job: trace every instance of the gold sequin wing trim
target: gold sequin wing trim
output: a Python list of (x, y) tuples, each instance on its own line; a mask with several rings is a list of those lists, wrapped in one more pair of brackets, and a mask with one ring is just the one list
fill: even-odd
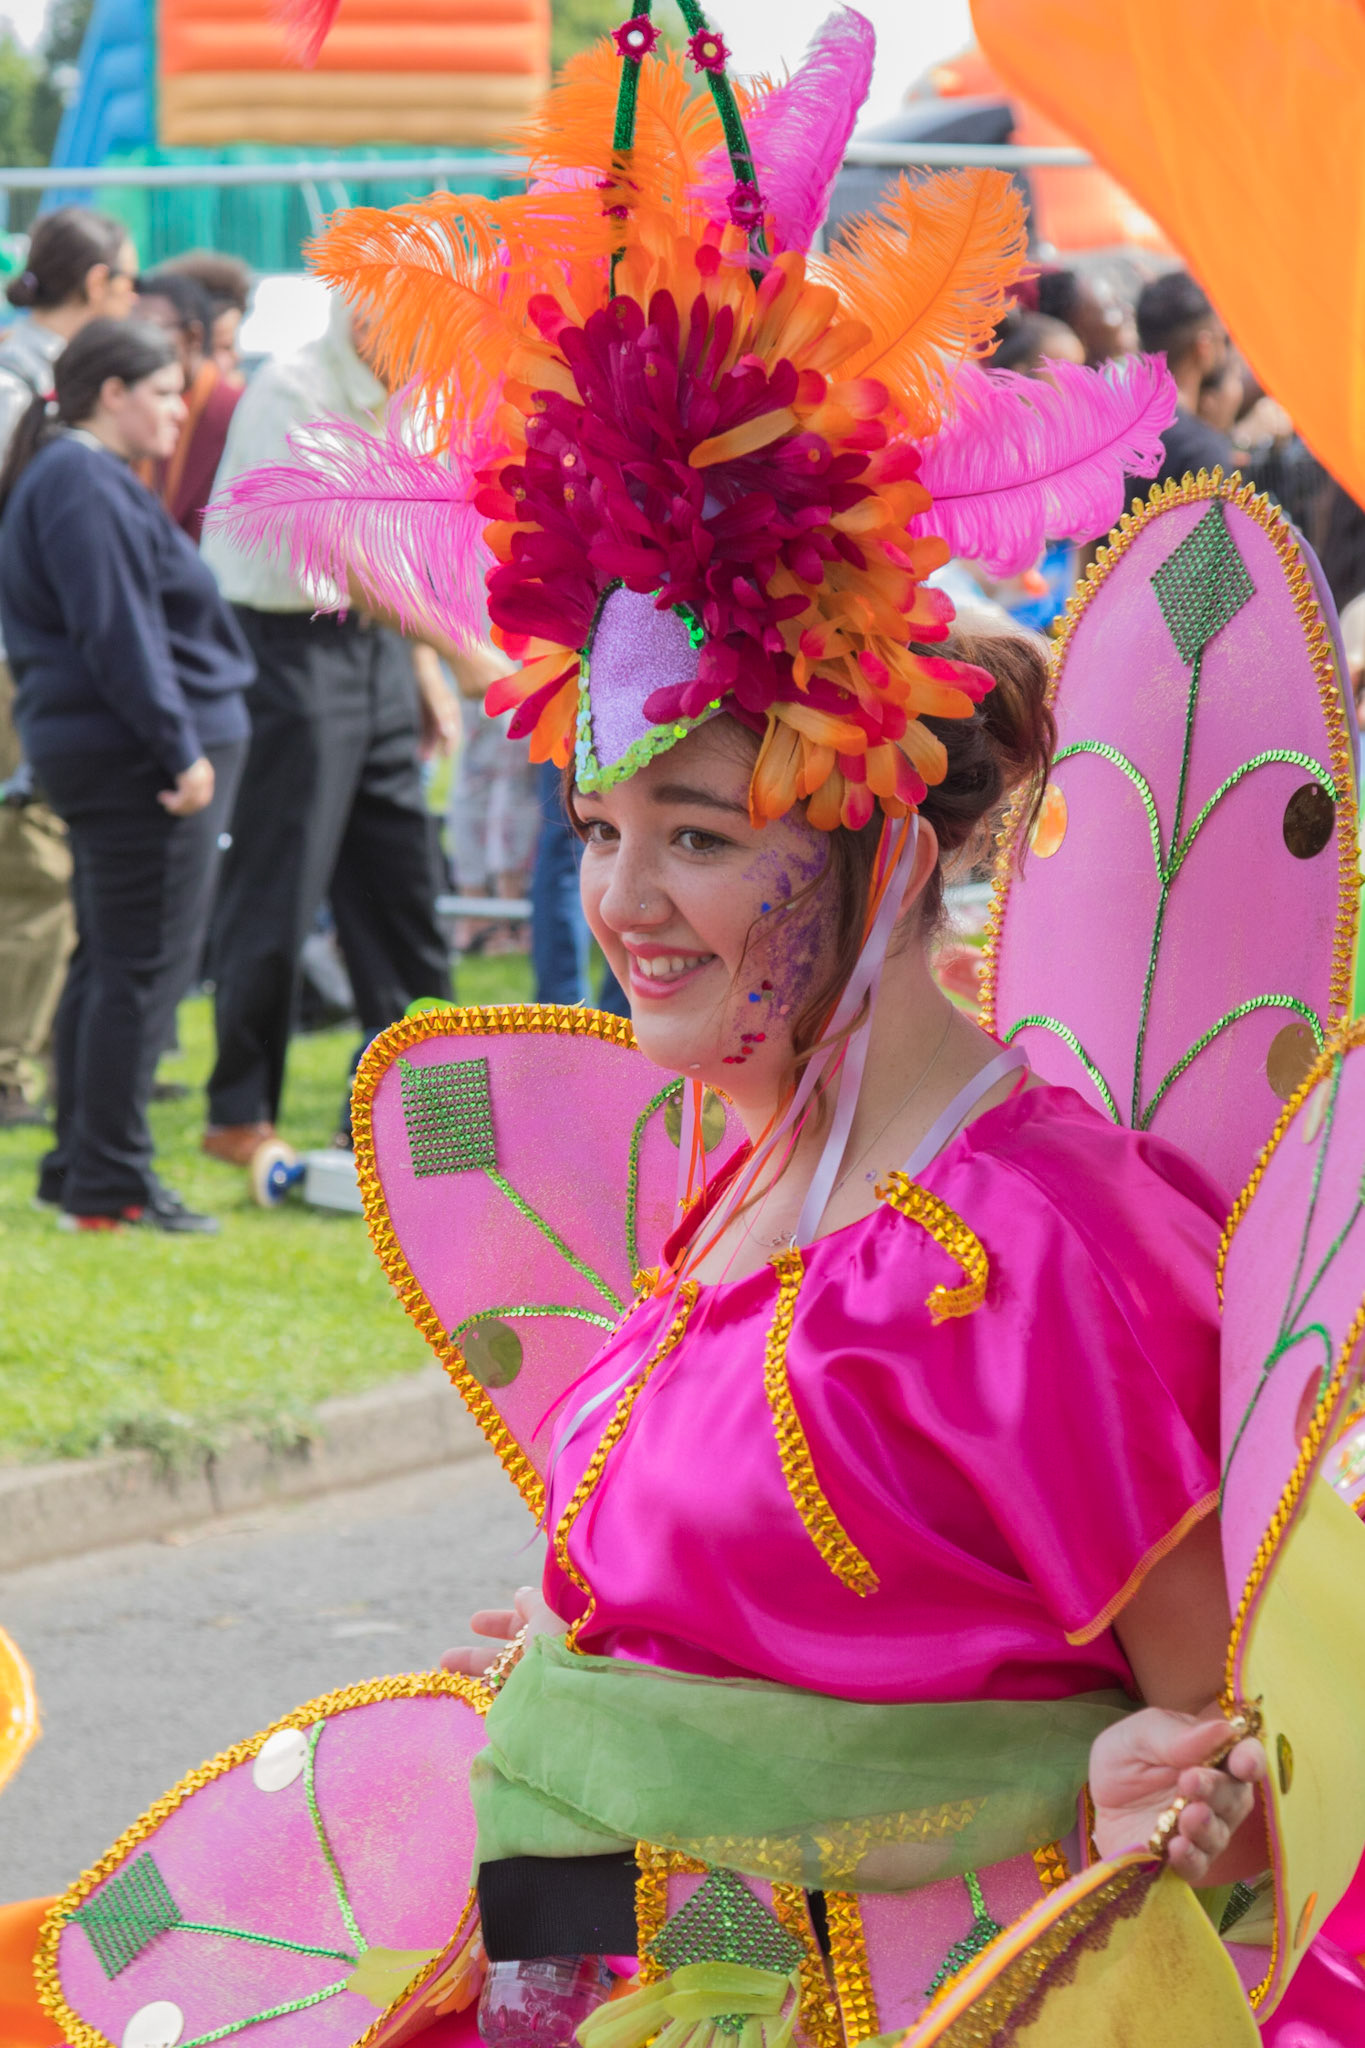
[[(1238, 1698), (1237, 1679), (1244, 1637), (1267, 1576), (1329, 1442), (1355, 1352), (1365, 1337), (1365, 1305), (1363, 1301), (1337, 1352), (1330, 1377), (1319, 1398), (1294, 1467), (1253, 1560), (1231, 1626), (1220, 1705), (1228, 1716), (1256, 1716), (1256, 1704)], [(1217, 1267), (1220, 1302), (1227, 1258), (1234, 1237), (1277, 1150), (1297, 1114), (1315, 1088), (1327, 1081), (1338, 1057), (1365, 1044), (1365, 1019), (1345, 1024), (1330, 1036), (1320, 1055), (1284, 1108), (1247, 1182), (1235, 1202), (1221, 1242)], [(1280, 1948), (1279, 1911), (1273, 1924), (1269, 1962), (1264, 1978), (1247, 1993), (1254, 2009), (1263, 2002), (1277, 1974)]]
[[(1304, 634), (1305, 647), (1317, 684), (1335, 790), (1338, 886), (1327, 1023), (1344, 1018), (1350, 1009), (1360, 890), (1357, 796), (1353, 746), (1331, 633), (1323, 617), (1313, 579), (1290, 526), (1274, 502), (1234, 472), (1227, 476), (1217, 468), (1152, 486), (1146, 501), (1135, 501), (1099, 552), (1068, 604), (1056, 632), (1047, 702), (1054, 708), (1059, 679), (1072, 638), (1107, 577), (1148, 524), (1174, 505), (1221, 501), (1241, 511), (1259, 525), (1274, 547)], [(989, 1034), (1000, 1037), (998, 1010), (998, 949), (1022, 847), (1022, 830), (1033, 792), (1021, 786), (1010, 800), (997, 840), (992, 899), (986, 926), (981, 982), (980, 1023)]]
[(778, 1278), (778, 1295), (766, 1348), (764, 1382), (785, 1483), (793, 1503), (820, 1556), (842, 1584), (861, 1596), (878, 1590), (877, 1573), (844, 1528), (820, 1486), (808, 1442), (791, 1391), (786, 1355), (804, 1271), (802, 1253), (794, 1247), (771, 1261)]
[(544, 1036), (592, 1037), (631, 1050), (637, 1043), (627, 1020), (595, 1011), (560, 1005), (447, 1007), (398, 1020), (370, 1044), (360, 1062), (351, 1093), (354, 1155), (367, 1226), (380, 1263), (401, 1304), (440, 1361), (476, 1423), (534, 1515), (543, 1515), (545, 1495), (541, 1476), (482, 1385), (476, 1379), (412, 1271), (393, 1228), (376, 1162), (373, 1129), (373, 1100), (382, 1077), (402, 1054), (433, 1037)]
[(897, 1169), (876, 1186), (875, 1194), (904, 1216), (920, 1225), (963, 1269), (967, 1279), (959, 1288), (935, 1287), (925, 1301), (934, 1323), (969, 1315), (984, 1302), (989, 1278), (989, 1259), (982, 1244), (962, 1218), (945, 1203)]
[(638, 1375), (623, 1392), (597, 1446), (562, 1515), (553, 1535), (553, 1553), (558, 1567), (588, 1602), (583, 1613), (569, 1627), (566, 1637), (567, 1647), (576, 1650), (581, 1632), (591, 1622), (596, 1603), (590, 1585), (569, 1554), (568, 1539), (578, 1515), (598, 1485), (613, 1449), (625, 1433), (637, 1398), (659, 1364), (671, 1352), (683, 1336), (698, 1292), (696, 1282), (685, 1282), (679, 1291), (678, 1307), (669, 1326)]
[[(69, 2007), (62, 1992), (58, 1967), (58, 1949), (63, 1929), (87, 1897), (125, 1862), (131, 1853), (195, 1792), (254, 1757), (272, 1735), (286, 1729), (306, 1729), (351, 1709), (393, 1699), (452, 1696), (466, 1703), (482, 1718), (494, 1697), (482, 1681), (440, 1671), (381, 1677), (342, 1688), (308, 1702), (187, 1774), (131, 1825), (97, 1863), (85, 1872), (49, 1910), (42, 1927), (34, 1966), (39, 2001), (69, 2048), (117, 2048)], [(366, 2048), (382, 2027), (440, 1965), (438, 1956), (405, 1988), (396, 2002), (367, 2032), (356, 2048)], [(467, 1902), (455, 1935), (467, 1924), (471, 1904)]]
[(1103, 1948), (1117, 1922), (1141, 1912), (1161, 1867), (1145, 1857), (1128, 1862), (1082, 1897), (1060, 1905), (1046, 1899), (998, 1937), (969, 1970), (948, 1982), (911, 2034), (918, 2048), (996, 2048), (1018, 2036), (1023, 2044), (1035, 2002), (1069, 1975), (1070, 1958), (1077, 1948)]
[(830, 1948), (830, 1965), (846, 2042), (850, 2048), (881, 2033), (863, 1919), (858, 1895), (852, 1892), (826, 1891), (825, 1899)]

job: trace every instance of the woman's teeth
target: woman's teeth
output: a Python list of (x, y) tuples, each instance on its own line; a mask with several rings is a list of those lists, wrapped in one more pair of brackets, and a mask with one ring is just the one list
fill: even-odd
[(710, 960), (716, 956), (706, 954), (657, 956), (647, 959), (636, 956), (633, 962), (636, 971), (647, 978), (661, 978), (678, 975)]

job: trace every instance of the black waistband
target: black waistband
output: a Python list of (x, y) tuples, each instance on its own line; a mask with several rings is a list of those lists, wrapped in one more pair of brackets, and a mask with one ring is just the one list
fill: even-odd
[[(482, 1939), (490, 1961), (516, 1961), (563, 1955), (637, 1955), (639, 1944), (635, 1908), (638, 1863), (632, 1853), (566, 1859), (525, 1856), (487, 1862), (480, 1867), (478, 1884)], [(824, 1894), (818, 1891), (807, 1894), (813, 1928), (822, 1953), (830, 1953)]]

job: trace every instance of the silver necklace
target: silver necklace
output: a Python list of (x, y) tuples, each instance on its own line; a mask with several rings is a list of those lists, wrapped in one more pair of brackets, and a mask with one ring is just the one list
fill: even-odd
[[(900, 1099), (878, 1129), (859, 1151), (849, 1166), (835, 1182), (828, 1198), (831, 1202), (854, 1171), (928, 1080), (939, 1060), (951, 1030), (953, 1014), (950, 1010), (943, 1033), (930, 1060), (906, 1094)], [(755, 1236), (758, 1243), (769, 1248), (778, 1248), (795, 1242), (794, 1232), (783, 1236)]]

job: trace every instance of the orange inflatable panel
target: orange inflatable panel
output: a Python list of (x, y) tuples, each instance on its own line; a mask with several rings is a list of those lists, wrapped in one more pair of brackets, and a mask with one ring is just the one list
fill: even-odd
[[(548, 69), (549, 18), (547, 0), (343, 0), (339, 18), (318, 59), (318, 71), (541, 75)], [(268, 0), (160, 0), (160, 70), (163, 79), (201, 73), (295, 70), (283, 32), (273, 18)]]

